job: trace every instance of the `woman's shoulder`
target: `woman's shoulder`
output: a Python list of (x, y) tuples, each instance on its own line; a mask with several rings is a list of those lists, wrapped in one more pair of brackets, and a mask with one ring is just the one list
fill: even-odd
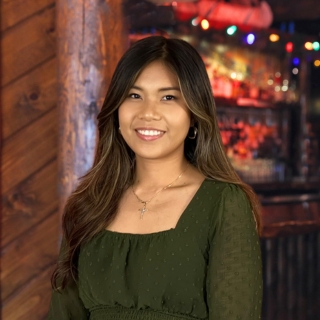
[(203, 183), (203, 187), (202, 198), (205, 202), (210, 202), (213, 206), (223, 202), (247, 202), (247, 197), (245, 193), (242, 188), (238, 185), (230, 182), (221, 181), (214, 179), (206, 178)]
[(220, 190), (220, 192), (228, 192), (236, 194), (237, 193), (241, 193), (243, 192), (241, 187), (238, 185), (234, 183), (222, 181), (215, 179), (209, 178), (205, 178), (204, 183), (206, 188), (211, 191), (215, 193), (217, 193), (217, 190)]
[(204, 200), (210, 208), (209, 212), (210, 226), (214, 230), (224, 222), (229, 226), (242, 225), (250, 225), (255, 226), (255, 221), (250, 202), (244, 190), (239, 185), (232, 183), (219, 181), (211, 179), (206, 179), (205, 184), (210, 196), (205, 197)]

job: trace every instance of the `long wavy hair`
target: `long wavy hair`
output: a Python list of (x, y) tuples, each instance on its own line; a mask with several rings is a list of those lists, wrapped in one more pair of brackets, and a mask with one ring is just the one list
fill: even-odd
[(210, 83), (205, 66), (198, 52), (188, 43), (179, 39), (169, 39), (159, 36), (152, 36), (136, 42), (123, 56), (117, 66), (113, 76), (101, 110), (98, 116), (98, 123), (99, 137), (93, 166), (80, 180), (79, 185), (69, 198), (64, 209), (63, 220), (64, 245), (57, 266), (52, 276), (52, 285), (54, 289), (64, 288), (70, 279), (77, 280), (77, 263), (80, 246), (91, 239), (109, 225), (115, 216), (120, 199), (124, 192), (133, 182), (135, 170), (135, 155), (126, 143), (119, 132), (118, 109), (128, 94), (142, 70), (153, 61), (159, 60), (163, 62), (177, 75), (182, 93), (198, 131), (197, 138), (193, 140), (186, 138), (184, 151), (186, 159), (195, 166), (202, 174), (208, 178), (239, 185), (248, 197), (259, 231), (259, 202), (251, 187), (241, 181), (226, 156), (218, 127), (215, 104)]

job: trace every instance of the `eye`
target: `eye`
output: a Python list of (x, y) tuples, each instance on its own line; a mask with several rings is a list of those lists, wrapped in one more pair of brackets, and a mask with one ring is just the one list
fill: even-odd
[(130, 98), (135, 99), (139, 99), (140, 97), (140, 95), (135, 93), (131, 93), (127, 96)]
[(176, 97), (171, 95), (167, 95), (163, 97), (162, 100), (169, 101), (177, 99), (176, 98)]

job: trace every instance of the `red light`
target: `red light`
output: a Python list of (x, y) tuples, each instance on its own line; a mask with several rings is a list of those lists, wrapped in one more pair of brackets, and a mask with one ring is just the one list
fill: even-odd
[(292, 42), (288, 42), (286, 45), (286, 47), (285, 47), (287, 52), (290, 53), (293, 51), (293, 43)]

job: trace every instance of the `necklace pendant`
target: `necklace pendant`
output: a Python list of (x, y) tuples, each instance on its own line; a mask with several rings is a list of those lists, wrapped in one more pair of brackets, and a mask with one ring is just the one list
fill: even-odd
[(144, 219), (143, 218), (144, 213), (149, 210), (146, 208), (146, 202), (143, 202), (143, 207), (141, 209), (137, 209), (140, 211), (140, 220)]

